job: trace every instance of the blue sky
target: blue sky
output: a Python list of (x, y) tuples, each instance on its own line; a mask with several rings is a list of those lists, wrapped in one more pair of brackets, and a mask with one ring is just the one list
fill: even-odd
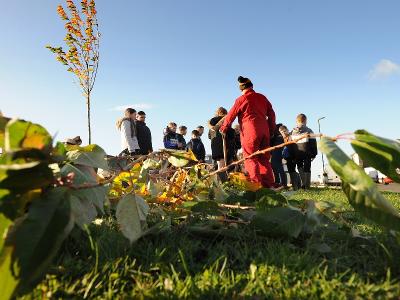
[[(317, 118), (325, 116), (320, 125), (324, 133), (334, 135), (362, 128), (389, 138), (399, 138), (400, 64), (400, 1), (238, 1), (234, 0), (206, 1), (163, 1), (112, 1), (98, 0), (97, 5), (100, 28), (102, 34), (99, 73), (94, 89), (92, 108), (93, 140), (111, 154), (120, 152), (120, 139), (114, 123), (122, 113), (115, 108), (130, 105), (146, 111), (156, 149), (162, 145), (162, 129), (170, 121), (186, 125), (190, 130), (200, 124), (205, 126), (218, 106), (231, 107), (239, 92), (236, 81), (238, 74), (251, 78), (256, 90), (265, 94), (273, 104), (279, 121), (293, 128), (295, 116), (303, 112), (309, 117), (309, 126), (317, 132)], [(65, 34), (62, 22), (56, 13), (56, 5), (65, 1), (48, 0), (34, 1), (1, 1), (0, 22), (2, 33), (0, 52), (0, 108), (5, 115), (27, 119), (42, 124), (60, 140), (77, 135), (87, 141), (85, 103), (71, 76), (44, 46), (48, 44), (61, 45)], [(208, 152), (208, 138), (204, 138)], [(350, 147), (344, 146), (349, 153)]]

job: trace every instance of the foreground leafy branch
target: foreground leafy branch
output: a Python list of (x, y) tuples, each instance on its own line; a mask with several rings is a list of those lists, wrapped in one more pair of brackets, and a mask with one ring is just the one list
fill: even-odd
[[(342, 180), (342, 184), (343, 190), (352, 206), (366, 217), (390, 229), (400, 231), (400, 212), (389, 202), (385, 198), (378, 190), (376, 185), (369, 176), (344, 153), (337, 145), (332, 138), (323, 137), (319, 144), (321, 151), (327, 155), (330, 165)], [(361, 130), (355, 132), (355, 136), (351, 143), (355, 151), (359, 154), (361, 159), (384, 174), (389, 175), (395, 182), (400, 182), (400, 177), (398, 172), (400, 164), (400, 143), (375, 136), (365, 131)]]

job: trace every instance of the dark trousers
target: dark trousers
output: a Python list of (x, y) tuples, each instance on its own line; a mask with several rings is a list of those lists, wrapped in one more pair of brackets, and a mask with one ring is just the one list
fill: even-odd
[[(118, 156), (129, 156), (131, 155), (129, 151), (128, 152), (128, 148), (124, 149)], [(137, 149), (133, 155), (139, 155), (141, 154), (139, 149)]]
[(274, 175), (275, 179), (275, 183), (286, 186), (287, 184), (287, 179), (283, 166), (282, 162), (282, 158), (278, 156), (279, 157), (275, 157), (274, 154), (273, 152), (271, 162)]
[(305, 158), (301, 160), (295, 160), (287, 159), (287, 163), (288, 171), (289, 173), (296, 172), (296, 165), (299, 170), (303, 170), (303, 172), (307, 173), (311, 173), (311, 158)]

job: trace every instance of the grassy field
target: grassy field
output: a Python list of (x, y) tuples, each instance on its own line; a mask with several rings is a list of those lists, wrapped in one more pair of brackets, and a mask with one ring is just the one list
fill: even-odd
[[(86, 233), (76, 230), (66, 242), (49, 274), (26, 299), (32, 298), (73, 299), (89, 298), (94, 299), (173, 299), (177, 298), (198, 299), (398, 299), (400, 294), (400, 246), (391, 234), (363, 218), (351, 208), (341, 190), (315, 190), (293, 194), (289, 200), (301, 202), (306, 200), (329, 201), (337, 205), (341, 221), (358, 230), (358, 233), (347, 230), (327, 230), (318, 236), (302, 237), (290, 240), (261, 237), (247, 227), (237, 229), (237, 236), (231, 238), (218, 236), (206, 237), (192, 234), (183, 227), (177, 225), (170, 231), (162, 234), (147, 236), (131, 246), (119, 232), (114, 224), (107, 219), (100, 225), (91, 225), (89, 239)], [(400, 194), (384, 193), (396, 207), (400, 208)]]

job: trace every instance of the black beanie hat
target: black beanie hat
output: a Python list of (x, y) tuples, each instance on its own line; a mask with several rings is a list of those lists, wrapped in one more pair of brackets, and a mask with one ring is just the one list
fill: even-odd
[(242, 92), (243, 90), (248, 88), (252, 88), (253, 86), (252, 81), (251, 83), (250, 79), (240, 76), (238, 77), (239, 87)]

